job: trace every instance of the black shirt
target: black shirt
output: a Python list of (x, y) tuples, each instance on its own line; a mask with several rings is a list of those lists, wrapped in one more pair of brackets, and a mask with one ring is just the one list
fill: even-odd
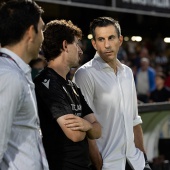
[(56, 120), (59, 117), (70, 113), (75, 114), (80, 117), (83, 117), (93, 112), (92, 111), (87, 104), (79, 88), (77, 88), (75, 84), (70, 81), (66, 80), (55, 72), (53, 69), (47, 67), (34, 79), (36, 96), (37, 98), (38, 110), (40, 119), (40, 123), (43, 136), (43, 142), (47, 158), (49, 164), (50, 170), (72, 170), (70, 169), (79, 170), (88, 170), (90, 165), (89, 152), (88, 147), (88, 143), (86, 138), (82, 141), (78, 142), (74, 142), (69, 139), (64, 133), (59, 125)]
[(162, 102), (169, 101), (170, 97), (170, 90), (168, 88), (164, 87), (160, 90), (157, 90), (157, 89), (152, 92), (151, 91), (150, 99), (154, 102)]

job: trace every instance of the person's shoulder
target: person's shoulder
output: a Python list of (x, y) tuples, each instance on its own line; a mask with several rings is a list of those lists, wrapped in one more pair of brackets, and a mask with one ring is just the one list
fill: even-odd
[(156, 74), (156, 73), (155, 69), (149, 66), (148, 69), (149, 72), (155, 74)]
[(132, 72), (132, 69), (128, 66), (122, 63), (121, 64), (121, 65), (125, 71), (125, 72), (129, 71), (127, 72)]
[(10, 69), (6, 68), (5, 69), (1, 70), (3, 69), (0, 69), (0, 85), (1, 87), (5, 86), (3, 87), (8, 87), (12, 86), (12, 88), (16, 90), (16, 91), (21, 89), (23, 85), (22, 81), (23, 79), (22, 74), (18, 71), (14, 69)]
[(89, 61), (82, 65), (79, 69), (91, 69), (93, 67), (94, 61), (93, 59)]
[(17, 79), (18, 78), (19, 80), (19, 75), (21, 74), (20, 70), (17, 68), (18, 69), (13, 69), (15, 68), (8, 66), (10, 65), (3, 65), (2, 68), (0, 64), (0, 76), (15, 77)]
[(34, 78), (33, 83), (34, 81), (36, 92), (37, 90), (40, 91), (45, 90), (50, 91), (52, 92), (53, 90), (58, 88), (58, 86), (59, 88), (61, 83), (62, 85), (62, 83), (61, 79), (60, 79), (58, 74), (52, 69), (47, 67), (48, 68), (45, 68)]
[(50, 82), (51, 76), (50, 78), (49, 70), (46, 68), (44, 69), (35, 77), (33, 81), (35, 85), (35, 90), (36, 92), (39, 91), (49, 90), (51, 86), (51, 80)]
[(37, 84), (45, 80), (46, 79), (50, 79), (51, 77), (51, 75), (48, 68), (44, 68), (43, 70), (38, 73), (38, 75), (33, 79), (35, 80), (33, 80), (35, 84)]
[(10, 62), (9, 64), (5, 59), (5, 61), (3, 60), (1, 61), (0, 59), (0, 73), (2, 74), (6, 74), (11, 73), (11, 75), (16, 74), (17, 74), (21, 71), (20, 70), (15, 64), (13, 66)]
[(122, 64), (123, 70), (123, 75), (130, 80), (134, 80), (134, 75), (132, 69), (128, 66), (122, 63), (121, 66)]
[(98, 64), (97, 64), (96, 60), (93, 59), (89, 61), (78, 68), (76, 72), (79, 72), (85, 74), (92, 72), (94, 72), (97, 68)]
[(122, 67), (126, 69), (130, 69), (130, 67), (125, 64), (120, 62)]
[(92, 67), (86, 67), (85, 65), (81, 67), (75, 72), (75, 73), (74, 77), (79, 79), (83, 80), (87, 79), (92, 78), (95, 72), (95, 69)]
[(91, 61), (90, 61), (86, 63), (81, 66), (76, 70), (75, 74), (85, 74), (91, 70), (89, 69), (92, 69)]

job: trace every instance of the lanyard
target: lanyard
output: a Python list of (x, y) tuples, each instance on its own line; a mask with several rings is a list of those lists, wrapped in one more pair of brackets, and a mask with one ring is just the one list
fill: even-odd
[[(71, 86), (71, 89), (77, 102), (78, 102), (79, 105), (80, 103), (80, 99), (78, 94), (75, 89), (76, 85), (75, 88), (73, 84), (70, 80), (68, 80), (69, 84), (67, 85)], [(69, 98), (73, 105), (74, 103), (75, 105), (75, 103), (72, 98), (70, 94), (63, 85), (62, 87), (63, 89)], [(77, 88), (76, 87), (76, 89), (77, 89)]]
[[(77, 105), (81, 105), (80, 98), (79, 99), (79, 94), (78, 94), (76, 86), (74, 87), (73, 83), (69, 80), (68, 79), (69, 84), (67, 85), (71, 86), (71, 90), (73, 95), (75, 96), (72, 98), (71, 93), (70, 95), (69, 91), (67, 91), (66, 87), (62, 85), (62, 87), (64, 91), (69, 99), (71, 103), (72, 106), (72, 104)], [(75, 115), (77, 114), (76, 111), (77, 110), (72, 109), (72, 110)], [(72, 99), (75, 98), (77, 100)], [(82, 113), (82, 108), (81, 111)]]
[(7, 58), (11, 60), (20, 68), (16, 61), (10, 56), (7, 54), (0, 52), (0, 57), (2, 57)]

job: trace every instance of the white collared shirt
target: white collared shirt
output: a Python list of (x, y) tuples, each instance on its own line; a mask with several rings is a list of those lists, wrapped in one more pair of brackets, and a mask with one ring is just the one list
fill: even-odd
[(94, 112), (97, 119), (100, 123), (102, 127), (102, 136), (97, 141), (98, 147), (103, 159), (103, 170), (124, 170), (125, 168), (126, 159), (132, 164), (135, 170), (143, 170), (145, 162), (143, 154), (140, 150), (135, 147), (134, 140), (133, 126), (143, 123), (142, 122), (141, 118), (138, 114), (136, 92), (133, 75), (131, 69), (117, 60), (117, 65), (118, 71), (116, 76), (113, 69), (96, 53), (95, 57), (90, 61), (78, 69), (73, 79), (80, 88), (87, 102)]
[(34, 89), (34, 84), (31, 77), (31, 68), (21, 58), (11, 51), (5, 48), (1, 48), (0, 52), (4, 53), (10, 56), (13, 59), (2, 57), (0, 55), (0, 169), (5, 170), (42, 170), (49, 170), (48, 165), (42, 143), (40, 133), (39, 124), (39, 120), (37, 112), (37, 106)]

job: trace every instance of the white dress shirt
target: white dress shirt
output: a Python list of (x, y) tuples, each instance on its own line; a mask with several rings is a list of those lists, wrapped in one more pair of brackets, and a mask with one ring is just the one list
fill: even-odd
[(31, 74), (31, 68), (23, 60), (10, 50), (1, 47), (0, 52), (10, 55), (9, 56), (13, 59), (2, 57), (0, 55), (0, 169), (3, 170), (49, 170), (48, 165), (42, 143), (40, 134), (38, 114), (37, 113), (37, 107), (34, 89), (34, 85), (32, 81)]
[(114, 71), (108, 64), (103, 61), (101, 57), (96, 53), (95, 57), (90, 61), (78, 69), (73, 79), (80, 88), (85, 98), (92, 109), (97, 119), (100, 123), (102, 127), (102, 136), (97, 141), (98, 147), (103, 159), (103, 166), (102, 170), (124, 170), (125, 168), (126, 160), (132, 165), (135, 170), (143, 170), (145, 163), (143, 154), (140, 150), (135, 147), (134, 140), (133, 126), (137, 125), (142, 123), (141, 117), (138, 115), (137, 104), (136, 92), (133, 75), (131, 69), (117, 60), (117, 65), (118, 71), (116, 76)]

